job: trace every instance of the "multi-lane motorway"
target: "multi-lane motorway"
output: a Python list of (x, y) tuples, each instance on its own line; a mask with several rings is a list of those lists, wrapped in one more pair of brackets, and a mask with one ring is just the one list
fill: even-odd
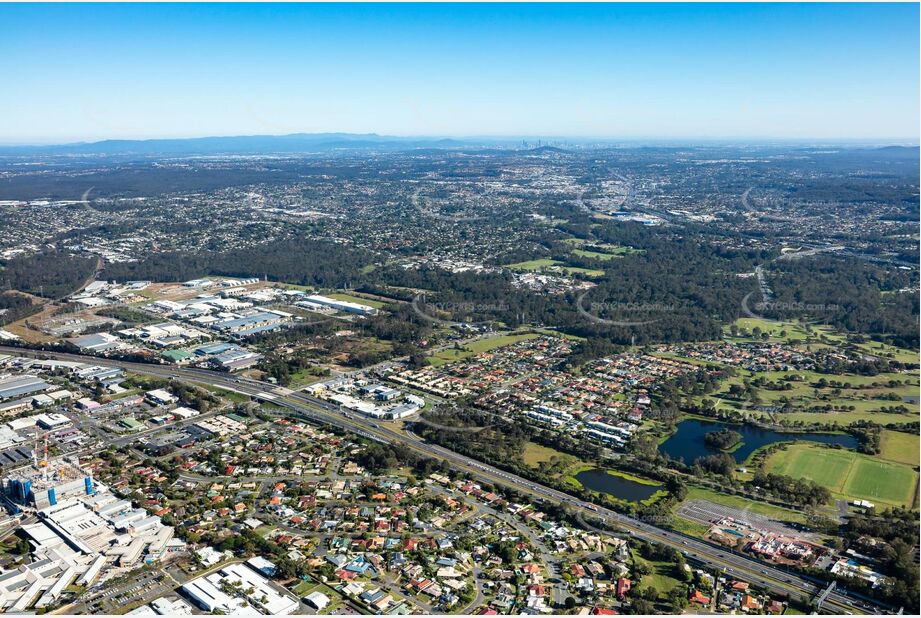
[[(680, 551), (691, 561), (742, 579), (776, 594), (789, 595), (792, 599), (811, 598), (821, 589), (815, 583), (797, 574), (730, 551), (724, 548), (653, 525), (577, 499), (564, 493), (475, 460), (439, 446), (427, 443), (411, 433), (394, 429), (385, 424), (354, 414), (344, 414), (336, 406), (299, 392), (291, 392), (268, 383), (234, 377), (228, 374), (209, 370), (136, 363), (70, 354), (40, 352), (0, 346), (0, 352), (19, 355), (38, 356), (118, 367), (138, 373), (202, 384), (234, 391), (272, 402), (310, 420), (338, 427), (383, 443), (399, 443), (427, 456), (448, 461), (455, 467), (483, 481), (506, 486), (537, 499), (564, 504), (587, 522), (599, 518), (639, 538), (670, 546)], [(823, 605), (823, 610), (833, 613), (882, 613), (887, 609), (839, 590), (829, 593)]]

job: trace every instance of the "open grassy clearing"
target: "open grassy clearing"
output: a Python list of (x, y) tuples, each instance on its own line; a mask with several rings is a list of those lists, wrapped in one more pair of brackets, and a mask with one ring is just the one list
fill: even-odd
[(509, 345), (525, 340), (534, 339), (538, 335), (531, 333), (523, 333), (519, 334), (512, 334), (486, 338), (477, 340), (469, 343), (465, 346), (476, 354), (489, 351), (498, 347)]
[(427, 358), (430, 365), (437, 366), (465, 359), (484, 352), (503, 346), (538, 337), (535, 333), (504, 335), (477, 340), (469, 343), (458, 349), (454, 348), (449, 348), (435, 352), (432, 356)]
[(277, 283), (274, 285), (288, 289), (295, 290), (305, 292), (315, 292), (315, 289), (311, 286), (302, 285), (298, 284), (284, 283)]
[(305, 597), (317, 588), (320, 587), (314, 582), (310, 582), (302, 581), (292, 588), (292, 591), (296, 594), (301, 597)]
[[(740, 332), (753, 334), (756, 328), (762, 333), (767, 333), (771, 339), (785, 341), (800, 341), (810, 337), (818, 339), (819, 333), (810, 325), (803, 324), (797, 321), (780, 321), (763, 318), (749, 317), (743, 317), (738, 319), (733, 323)], [(731, 324), (723, 328), (728, 333), (731, 329)], [(781, 335), (781, 331), (787, 334)], [(754, 300), (750, 302), (758, 302)]]
[(379, 309), (383, 308), (386, 303), (364, 295), (355, 295), (336, 292), (338, 293), (333, 293), (325, 294), (325, 296), (338, 300), (360, 304)]
[(224, 399), (237, 403), (245, 403), (251, 401), (251, 397), (248, 395), (231, 391), (216, 387), (208, 386), (207, 389)]
[(615, 254), (579, 249), (575, 249), (572, 253), (578, 256), (607, 261), (620, 257), (624, 254)]
[(552, 448), (541, 445), (528, 441), (522, 454), (522, 459), (526, 465), (537, 468), (540, 464), (550, 463), (554, 458), (567, 467), (576, 464), (580, 461), (574, 456), (560, 452)]
[(505, 267), (511, 270), (524, 271), (535, 271), (553, 266), (561, 265), (562, 263), (549, 258), (544, 258), (542, 259), (538, 259), (506, 265)]
[(539, 334), (562, 338), (573, 341), (586, 341), (587, 338), (562, 332), (549, 328), (536, 328), (532, 330)]
[(703, 539), (707, 535), (709, 528), (704, 524), (675, 515), (671, 519), (670, 528), (678, 532), (694, 537)]
[[(739, 332), (753, 334), (756, 328), (762, 333), (768, 333), (770, 341), (783, 341), (796, 342), (805, 340), (810, 336), (806, 326), (796, 321), (785, 322), (759, 318), (744, 317), (738, 319), (731, 325), (724, 326), (724, 333), (730, 334), (732, 325), (736, 326)], [(751, 337), (746, 337), (741, 334), (735, 339), (746, 340), (751, 340)], [(812, 335), (817, 338), (818, 334)]]
[(133, 293), (144, 298), (151, 300), (155, 299), (157, 295), (156, 290), (144, 289), (142, 290), (137, 290)]
[(318, 382), (329, 379), (329, 375), (324, 376), (311, 373), (311, 368), (308, 367), (293, 373), (289, 376), (290, 381), (288, 385), (289, 387), (294, 389), (306, 386)]
[(603, 270), (574, 267), (566, 265), (551, 268), (550, 270), (556, 273), (565, 275), (580, 274), (592, 278), (601, 277), (605, 274)]
[(604, 275), (604, 270), (591, 269), (569, 266), (562, 262), (548, 258), (544, 258), (506, 265), (505, 267), (511, 270), (518, 271), (545, 271), (557, 274), (580, 274), (589, 277), (600, 277)]
[(810, 444), (794, 444), (774, 454), (764, 464), (768, 471), (796, 478), (809, 479), (828, 488), (835, 497), (851, 500), (863, 499), (888, 505), (908, 506), (914, 504), (918, 478), (918, 474), (908, 466), (892, 463), (844, 449), (836, 449)]
[[(790, 422), (801, 422), (807, 425), (813, 424), (838, 423), (838, 425), (844, 427), (858, 421), (867, 420), (884, 425), (892, 423), (901, 423), (914, 422), (918, 420), (918, 415), (875, 412), (869, 413), (856, 411), (852, 412), (818, 413), (800, 412), (786, 413), (776, 416), (781, 419)], [(768, 420), (767, 415), (761, 414), (761, 420)]]
[(919, 360), (919, 352), (908, 349), (901, 348), (878, 342), (857, 343), (857, 347), (871, 354), (908, 364), (918, 364)]
[(682, 583), (676, 578), (676, 565), (671, 562), (661, 562), (648, 560), (642, 557), (636, 552), (632, 552), (633, 557), (635, 564), (644, 564), (649, 568), (650, 574), (644, 575), (639, 583), (638, 588), (644, 588), (651, 587), (661, 595), (666, 594)]
[(835, 381), (853, 386), (868, 386), (874, 384), (878, 384), (880, 388), (888, 390), (887, 382), (892, 381), (900, 382), (917, 388), (919, 381), (918, 374), (889, 372), (881, 373), (874, 375), (845, 374), (837, 375), (820, 373), (813, 371), (772, 371), (758, 374), (762, 375), (771, 380), (778, 380), (790, 375), (800, 376), (808, 383), (816, 382), (823, 378), (830, 382)]
[(919, 466), (919, 452), (921, 452), (921, 438), (918, 434), (901, 432), (887, 430), (883, 430), (881, 434), (881, 452), (878, 457), (887, 461), (905, 464), (915, 467)]
[(117, 400), (125, 398), (136, 395), (141, 393), (141, 389), (137, 388), (130, 388), (118, 393), (104, 396), (103, 401), (107, 403), (108, 402)]
[(586, 243), (583, 248), (573, 249), (572, 254), (584, 257), (606, 261), (619, 258), (631, 253), (637, 252), (629, 247), (616, 245), (604, 244), (592, 244)]

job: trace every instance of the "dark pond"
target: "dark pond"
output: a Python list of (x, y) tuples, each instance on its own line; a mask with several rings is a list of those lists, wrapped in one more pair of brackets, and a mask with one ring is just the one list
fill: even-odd
[(579, 481), (585, 488), (607, 494), (626, 501), (640, 502), (650, 497), (662, 487), (657, 485), (648, 485), (610, 474), (600, 468), (581, 472), (575, 475), (575, 479)]
[(677, 432), (660, 445), (659, 450), (676, 460), (682, 459), (689, 464), (698, 458), (718, 453), (719, 449), (713, 449), (707, 446), (704, 441), (705, 434), (723, 429), (728, 429), (741, 433), (743, 445), (731, 453), (737, 462), (743, 462), (754, 450), (776, 442), (796, 440), (810, 441), (828, 444), (838, 444), (846, 448), (855, 448), (859, 445), (856, 438), (848, 434), (808, 433), (783, 433), (772, 430), (768, 430), (749, 425), (739, 425), (694, 419), (687, 419), (677, 424)]

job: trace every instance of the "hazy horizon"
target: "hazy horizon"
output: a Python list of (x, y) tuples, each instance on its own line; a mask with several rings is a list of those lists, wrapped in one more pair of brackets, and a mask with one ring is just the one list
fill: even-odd
[(229, 134), (171, 135), (140, 137), (102, 137), (95, 139), (64, 141), (55, 140), (43, 141), (0, 141), (0, 147), (42, 148), (47, 147), (90, 145), (111, 142), (142, 142), (244, 139), (251, 138), (278, 139), (297, 137), (319, 137), (323, 136), (364, 137), (398, 141), (449, 141), (466, 142), (472, 145), (493, 143), (498, 144), (524, 141), (535, 148), (538, 141), (544, 146), (553, 146), (563, 142), (568, 142), (575, 146), (616, 144), (635, 145), (651, 144), (706, 145), (768, 146), (773, 144), (786, 145), (896, 146), (911, 147), (921, 146), (918, 136), (817, 137), (740, 136), (736, 137), (678, 136), (635, 136), (631, 137), (580, 135), (512, 135), (462, 134), (458, 135), (418, 134), (389, 135), (377, 132), (359, 133), (340, 131), (322, 131), (269, 134)]

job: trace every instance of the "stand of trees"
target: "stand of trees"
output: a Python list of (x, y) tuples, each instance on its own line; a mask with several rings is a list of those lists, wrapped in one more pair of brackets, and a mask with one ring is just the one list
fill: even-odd
[[(893, 268), (884, 268), (860, 259), (848, 257), (815, 256), (798, 260), (776, 261), (771, 264), (771, 284), (775, 296), (773, 304), (766, 309), (765, 315), (781, 319), (788, 319), (812, 312), (812, 318), (848, 332), (863, 333), (901, 347), (917, 349), (919, 337), (919, 299), (917, 293), (902, 293), (897, 290), (917, 287), (917, 276), (911, 272)], [(884, 297), (883, 291), (893, 292)]]
[(828, 503), (831, 498), (831, 493), (827, 488), (810, 480), (796, 479), (782, 475), (768, 473), (758, 470), (750, 484), (768, 493), (790, 502), (807, 506), (818, 506)]
[(174, 252), (153, 254), (141, 261), (107, 264), (104, 276), (121, 281), (143, 279), (155, 281), (173, 281), (197, 278), (207, 275), (246, 277), (265, 277), (270, 280), (322, 287), (347, 287), (361, 279), (361, 269), (371, 261), (371, 256), (364, 251), (329, 242), (300, 238), (291, 240), (268, 243), (221, 252), (205, 251), (197, 253)]
[(11, 323), (38, 312), (41, 308), (41, 304), (34, 303), (32, 299), (25, 295), (12, 292), (0, 293), (0, 310), (4, 310), (0, 316), (0, 326)]
[(736, 461), (731, 455), (724, 453), (719, 453), (695, 459), (693, 463), (692, 468), (709, 473), (731, 478), (736, 467)]
[(372, 442), (355, 457), (356, 462), (373, 474), (380, 474), (404, 466), (410, 466), (415, 474), (421, 477), (426, 477), (433, 473), (453, 474), (451, 467), (446, 461), (419, 456), (404, 446), (397, 444), (390, 444), (386, 445)]
[(704, 441), (707, 446), (722, 450), (726, 450), (734, 446), (740, 442), (743, 436), (740, 433), (730, 429), (722, 429), (718, 431), (709, 432), (704, 435)]
[(864, 420), (853, 422), (846, 431), (859, 439), (860, 443), (858, 449), (860, 452), (872, 455), (881, 453), (881, 427), (873, 422)]
[(96, 257), (77, 256), (61, 249), (56, 249), (29, 256), (15, 257), (0, 264), (0, 286), (47, 298), (57, 299), (62, 298), (74, 292), (95, 272), (97, 261)]
[(330, 375), (330, 369), (317, 365), (307, 354), (297, 353), (287, 357), (276, 354), (270, 354), (260, 363), (259, 368), (266, 372), (268, 376), (274, 378), (279, 385), (286, 386), (291, 383), (291, 375), (305, 370), (311, 375), (319, 377), (325, 377)]

